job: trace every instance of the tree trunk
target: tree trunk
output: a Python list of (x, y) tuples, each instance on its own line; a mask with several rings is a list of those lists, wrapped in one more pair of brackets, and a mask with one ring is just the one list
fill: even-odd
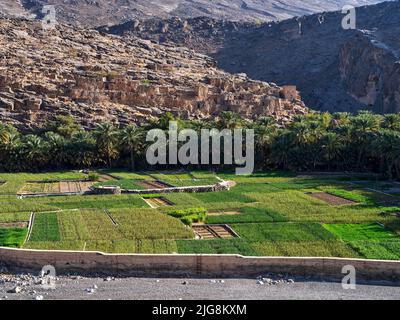
[(134, 154), (133, 150), (132, 148), (130, 152), (131, 162), (131, 171), (134, 172), (135, 170)]

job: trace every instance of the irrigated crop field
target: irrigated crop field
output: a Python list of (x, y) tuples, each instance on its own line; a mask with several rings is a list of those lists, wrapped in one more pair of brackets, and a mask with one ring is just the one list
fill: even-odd
[[(400, 195), (386, 192), (398, 188), (397, 184), (357, 177), (341, 176), (297, 176), (293, 174), (276, 172), (257, 173), (251, 176), (238, 176), (226, 173), (196, 172), (163, 172), (133, 173), (121, 170), (107, 170), (108, 178), (93, 185), (119, 186), (124, 189), (161, 189), (165, 187), (200, 186), (218, 183), (220, 179), (236, 181), (237, 185), (230, 190), (212, 193), (181, 193), (141, 195), (137, 194), (107, 195), (66, 195), (72, 188), (61, 189), (61, 185), (91, 185), (84, 173), (70, 171), (35, 174), (28, 173), (12, 174), (0, 174), (0, 246), (49, 249), (79, 250), (130, 253), (231, 253), (247, 255), (286, 256), (316, 256), (355, 257), (373, 259), (400, 260)], [(20, 197), (26, 192), (40, 197)], [(57, 196), (46, 196), (46, 193), (57, 193)]]

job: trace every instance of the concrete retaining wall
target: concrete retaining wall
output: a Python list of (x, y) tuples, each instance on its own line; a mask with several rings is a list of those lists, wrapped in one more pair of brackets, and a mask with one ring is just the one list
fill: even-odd
[(39, 272), (46, 265), (53, 265), (59, 274), (69, 272), (114, 274), (151, 277), (155, 276), (180, 277), (184, 276), (205, 277), (238, 277), (259, 276), (270, 272), (275, 273), (289, 273), (293, 275), (306, 275), (342, 278), (342, 268), (346, 265), (352, 265), (357, 269), (357, 278), (373, 279), (400, 280), (400, 261), (390, 261), (330, 258), (300, 258), (278, 257), (245, 257), (237, 255), (152, 255), (130, 254), (107, 254), (96, 252), (57, 251), (24, 250), (20, 249), (0, 248), (0, 263), (11, 269), (27, 269), (33, 272)]

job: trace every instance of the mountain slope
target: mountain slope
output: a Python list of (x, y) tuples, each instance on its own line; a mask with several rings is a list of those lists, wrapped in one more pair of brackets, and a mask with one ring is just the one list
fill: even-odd
[(71, 114), (85, 126), (90, 127), (99, 122), (112, 121), (122, 126), (134, 122), (139, 122), (169, 112), (187, 119), (205, 119), (218, 116), (222, 111), (233, 111), (245, 118), (252, 118), (269, 115), (282, 122), (286, 121), (296, 114), (304, 114), (307, 110), (296, 92), (263, 82), (253, 81), (242, 75), (233, 75), (216, 68), (213, 59), (185, 48), (169, 45), (159, 45), (134, 37), (126, 39), (109, 35), (102, 35), (97, 31), (73, 28), (58, 24), (56, 31), (43, 31), (40, 21), (14, 19), (0, 19), (0, 121), (13, 124), (22, 129), (41, 127), (58, 115)]
[(343, 30), (340, 25), (344, 16), (341, 12), (332, 12), (291, 19), (279, 22), (260, 24), (243, 23), (215, 20), (207, 18), (197, 18), (184, 21), (172, 18), (167, 20), (153, 19), (142, 21), (133, 21), (107, 28), (101, 28), (102, 31), (128, 36), (133, 35), (163, 43), (170, 42), (184, 45), (203, 53), (211, 55), (217, 60), (219, 67), (234, 73), (247, 73), (251, 78), (283, 84), (296, 85), (302, 93), (303, 99), (310, 108), (333, 111), (355, 111), (363, 108), (384, 113), (400, 111), (399, 72), (398, 63), (400, 52), (400, 1), (395, 1), (357, 9), (357, 30)]
[(348, 4), (358, 6), (380, 2), (383, 0), (309, 0), (305, 1), (293, 0), (170, 0), (95, 0), (22, 0), (18, 1), (12, 0), (0, 0), (0, 12), (12, 11), (7, 8), (20, 7), (19, 2), (28, 10), (40, 15), (41, 5), (52, 4), (56, 6), (58, 21), (64, 23), (78, 23), (88, 26), (96, 26), (121, 23), (131, 19), (144, 19), (153, 17), (166, 18), (172, 17), (189, 18), (203, 16), (220, 19), (251, 21), (260, 20), (258, 21), (285, 19), (317, 12), (337, 10)]

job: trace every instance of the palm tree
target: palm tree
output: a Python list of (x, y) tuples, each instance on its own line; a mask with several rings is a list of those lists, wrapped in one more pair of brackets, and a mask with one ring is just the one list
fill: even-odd
[(54, 164), (58, 169), (64, 163), (67, 157), (66, 156), (66, 140), (64, 137), (57, 133), (50, 131), (45, 133), (45, 139), (47, 143), (48, 151), (49, 156), (50, 154), (52, 164)]
[(75, 167), (80, 167), (90, 168), (95, 161), (96, 146), (96, 142), (93, 136), (89, 132), (83, 131), (78, 131), (72, 138), (69, 142), (68, 150), (67, 155), (68, 161)]
[(143, 147), (145, 139), (143, 129), (134, 125), (130, 125), (124, 129), (121, 133), (121, 138), (120, 142), (121, 146), (129, 151), (130, 155), (131, 171), (135, 171), (135, 155), (141, 151)]
[(0, 125), (0, 144), (6, 144), (8, 142), (9, 136), (9, 131), (7, 127), (1, 124)]
[(323, 158), (325, 159), (329, 170), (331, 169), (331, 165), (340, 157), (341, 157), (341, 152), (343, 148), (343, 145), (341, 141), (339, 136), (336, 133), (332, 132), (327, 132), (323, 137), (321, 141), (322, 143)]
[(271, 156), (272, 160), (279, 168), (284, 169), (289, 169), (289, 164), (292, 160), (292, 137), (290, 131), (285, 131), (278, 135), (272, 144), (271, 151)]
[(384, 117), (383, 124), (383, 128), (387, 128), (387, 129), (396, 131), (400, 131), (400, 114), (386, 114)]
[(399, 176), (400, 152), (400, 133), (392, 130), (383, 129), (379, 131), (377, 139), (372, 143), (371, 154), (374, 158), (379, 158), (380, 162), (381, 168), (384, 167), (389, 179), (393, 179), (394, 174), (395, 172), (397, 177)]
[(274, 140), (274, 138), (278, 129), (274, 119), (270, 117), (262, 117), (254, 124), (253, 128), (255, 131), (255, 138), (256, 150), (260, 151), (258, 155), (260, 159), (262, 168), (267, 165), (271, 150), (271, 146)]
[(42, 167), (46, 165), (47, 161), (47, 148), (46, 144), (43, 139), (38, 136), (34, 135), (26, 135), (23, 142), (22, 149), (22, 153), (24, 157), (28, 163), (28, 168), (32, 168), (32, 167), (37, 169)]
[(380, 128), (383, 118), (379, 116), (373, 114), (368, 111), (361, 111), (358, 115), (352, 118), (353, 132), (353, 141), (358, 151), (357, 156), (357, 169), (360, 171), (365, 163), (365, 158), (366, 152), (371, 141), (377, 133)]
[(112, 165), (112, 160), (118, 157), (118, 152), (117, 146), (118, 140), (118, 132), (116, 128), (113, 124), (109, 123), (101, 123), (103, 124), (98, 124), (93, 133), (96, 140), (97, 147), (100, 154), (100, 157), (104, 157), (106, 159), (105, 161), (110, 168)]
[(218, 125), (220, 129), (230, 129), (230, 130), (242, 128), (244, 124), (244, 123), (243, 119), (237, 114), (233, 112), (229, 111), (225, 111), (221, 113), (221, 114), (218, 121)]

